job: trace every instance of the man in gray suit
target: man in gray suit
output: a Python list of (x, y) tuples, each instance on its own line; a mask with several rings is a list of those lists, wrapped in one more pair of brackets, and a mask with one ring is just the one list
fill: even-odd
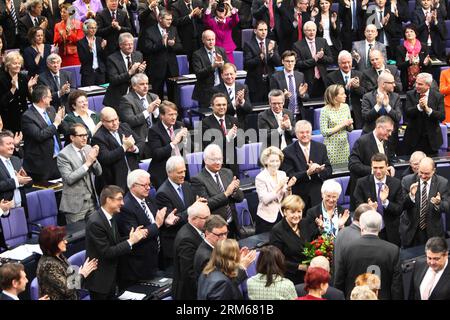
[(58, 154), (57, 161), (57, 165), (63, 180), (63, 188), (60, 206), (60, 210), (66, 213), (66, 220), (68, 224), (84, 219), (97, 210), (98, 206), (98, 201), (95, 189), (94, 180), (94, 176), (100, 176), (103, 172), (100, 164), (97, 160), (99, 149), (97, 145), (92, 147), (87, 144), (88, 134), (84, 125), (77, 123), (70, 128), (70, 138), (72, 143), (68, 145)]
[(127, 122), (136, 135), (140, 136), (143, 140), (147, 141), (148, 130), (159, 117), (159, 105), (161, 101), (157, 95), (149, 92), (149, 83), (147, 75), (143, 73), (137, 73), (131, 79), (131, 85), (133, 90), (121, 98), (117, 111), (121, 122)]
[(223, 159), (222, 149), (217, 144), (210, 144), (205, 149), (203, 154), (205, 166), (199, 174), (192, 178), (192, 185), (194, 193), (198, 196), (208, 199), (208, 205), (212, 214), (217, 214), (223, 217), (229, 223), (230, 237), (237, 233), (237, 216), (235, 202), (241, 202), (244, 198), (244, 193), (239, 189), (240, 181), (233, 174), (231, 170), (222, 167)]
[(363, 72), (362, 81), (362, 85), (367, 92), (372, 91), (377, 88), (378, 84), (377, 81), (378, 77), (383, 71), (388, 70), (394, 76), (395, 82), (395, 92), (399, 93), (403, 91), (402, 85), (397, 67), (393, 65), (387, 65), (381, 51), (377, 50), (372, 50), (369, 56), (372, 67), (367, 69)]
[(353, 43), (352, 50), (352, 55), (356, 63), (356, 70), (363, 71), (372, 67), (369, 58), (369, 52), (372, 50), (380, 50), (385, 60), (387, 60), (386, 46), (379, 42), (375, 40), (378, 35), (377, 27), (373, 24), (368, 24), (365, 29), (364, 33), (365, 37), (365, 40), (357, 41)]

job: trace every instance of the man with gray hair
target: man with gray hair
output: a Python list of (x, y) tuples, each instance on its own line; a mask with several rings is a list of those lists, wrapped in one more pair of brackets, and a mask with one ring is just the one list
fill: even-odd
[(327, 81), (327, 86), (334, 84), (340, 84), (345, 87), (346, 98), (346, 102), (350, 107), (354, 121), (354, 129), (361, 129), (363, 121), (361, 111), (361, 100), (366, 90), (361, 85), (362, 72), (357, 70), (352, 70), (352, 56), (347, 50), (342, 50), (338, 56), (338, 63), (339, 69), (328, 74)]
[(52, 105), (56, 107), (64, 106), (67, 113), (71, 111), (70, 106), (68, 106), (68, 97), (71, 89), (75, 89), (75, 83), (73, 83), (72, 76), (69, 71), (61, 70), (61, 58), (57, 53), (53, 53), (48, 56), (46, 60), (47, 66), (45, 71), (39, 74), (38, 80), (38, 84), (43, 84), (49, 87), (51, 91), (52, 97)]
[(418, 173), (419, 165), (421, 160), (426, 157), (425, 153), (421, 151), (416, 151), (411, 154), (409, 161), (409, 165), (401, 174), (401, 178), (403, 178), (410, 174), (413, 174)]
[[(131, 82), (131, 77), (138, 73), (143, 73), (146, 68), (146, 63), (143, 59), (142, 53), (138, 51), (134, 51), (134, 39), (131, 33), (127, 32), (120, 34), (118, 42), (120, 49), (114, 52), (109, 52), (107, 60), (107, 66), (106, 70), (110, 85), (107, 89), (103, 102), (105, 106), (117, 107), (122, 96), (128, 93)], [(100, 25), (98, 19), (99, 15), (104, 14), (109, 15), (108, 9), (104, 9), (102, 12), (97, 14), (97, 21), (100, 31)], [(116, 1), (117, 3), (117, 0), (109, 0), (109, 2)], [(110, 40), (107, 38), (108, 45)], [(123, 10), (117, 10), (118, 13)]]
[(178, 222), (171, 226), (165, 225), (161, 228), (162, 250), (163, 263), (165, 267), (173, 265), (173, 243), (178, 231), (187, 221), (187, 210), (196, 200), (191, 184), (185, 180), (186, 176), (186, 166), (184, 158), (181, 156), (171, 156), (166, 162), (165, 169), (168, 177), (159, 187), (156, 194), (156, 204), (158, 208), (166, 207), (168, 211), (176, 210), (175, 214), (179, 218)]
[(367, 24), (364, 33), (365, 39), (359, 41), (353, 42), (352, 49), (352, 55), (355, 60), (356, 64), (356, 69), (362, 72), (366, 69), (371, 68), (371, 64), (370, 62), (369, 55), (372, 50), (379, 50), (382, 54), (385, 60), (387, 60), (386, 46), (376, 40), (378, 33), (377, 27), (373, 24)]
[(381, 278), (381, 288), (379, 292), (379, 298), (382, 300), (403, 300), (403, 291), (402, 278), (400, 264), (400, 248), (393, 244), (383, 240), (377, 237), (381, 227), (382, 219), (378, 212), (371, 210), (362, 214), (360, 218), (361, 233), (361, 237), (355, 240), (347, 247), (342, 250), (341, 259), (335, 275), (335, 287), (343, 291), (348, 299), (353, 288), (356, 277), (363, 273), (375, 273)]
[(119, 116), (121, 121), (129, 124), (132, 130), (142, 139), (147, 141), (148, 130), (159, 117), (159, 106), (161, 101), (156, 94), (149, 92), (149, 81), (147, 76), (143, 73), (136, 73), (131, 79), (131, 86), (133, 90), (121, 98), (117, 110)]
[(436, 156), (443, 141), (440, 124), (445, 118), (444, 101), (443, 95), (439, 92), (431, 87), (433, 79), (431, 74), (427, 73), (418, 73), (416, 80), (416, 89), (407, 92), (406, 105), (406, 116), (408, 119), (408, 125), (404, 137), (404, 144), (408, 154), (418, 150), (422, 151), (431, 157)]

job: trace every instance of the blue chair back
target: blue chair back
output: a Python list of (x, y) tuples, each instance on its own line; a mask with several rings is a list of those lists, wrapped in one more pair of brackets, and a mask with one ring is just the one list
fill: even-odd
[(243, 70), (244, 65), (244, 61), (243, 52), (241, 51), (233, 51), (233, 53), (234, 63), (238, 71), (239, 70)]
[(177, 59), (179, 72), (179, 75), (182, 75), (189, 74), (189, 64), (188, 60), (187, 55), (176, 55)]
[(242, 29), (241, 34), (241, 47), (243, 48), (245, 43), (250, 41), (253, 35), (254, 34), (253, 29)]
[(37, 277), (35, 277), (32, 281), (30, 285), (30, 296), (31, 300), (38, 300), (39, 298), (39, 286)]
[(68, 71), (72, 74), (72, 77), (73, 83), (76, 87), (77, 88), (81, 86), (81, 84), (80, 65), (75, 65), (73, 66), (66, 66), (61, 68), (61, 70)]
[(348, 137), (349, 147), (350, 145), (350, 151), (352, 150), (354, 143), (358, 140), (361, 135), (362, 131), (361, 129), (357, 129), (347, 133)]
[(324, 139), (324, 137), (320, 134), (315, 134), (313, 135), (312, 135), (311, 139), (314, 141), (318, 142), (323, 143)]
[(194, 153), (190, 153), (186, 155), (186, 160), (188, 168), (190, 178), (194, 177), (200, 172), (202, 168), (203, 158), (203, 152), (196, 152)]
[[(81, 267), (84, 263), (86, 259), (86, 250), (83, 250), (79, 252), (74, 254), (68, 258), (68, 261), (70, 265)], [(79, 289), (81, 290), (78, 290), (78, 295), (80, 300), (90, 300), (90, 297), (88, 291), (83, 289)]]
[(316, 108), (318, 109), (314, 109), (314, 119), (313, 130), (320, 130), (320, 115), (323, 108)]
[[(45, 189), (31, 192), (26, 194), (28, 209), (28, 223), (38, 224), (43, 227), (51, 225), (57, 225), (57, 218), (58, 210), (54, 190), (50, 189)], [(31, 226), (31, 231), (39, 231), (39, 229), (35, 226)]]
[(239, 169), (239, 173), (240, 179), (247, 177), (255, 177), (261, 170), (258, 164), (259, 156), (260, 156), (262, 143), (260, 142), (258, 143), (252, 143), (246, 144), (240, 148), (236, 148), (237, 160), (238, 165)]
[(24, 208), (22, 207), (18, 207), (16, 208), (10, 209), (10, 214), (6, 217), (0, 218), (1, 226), (3, 231), (3, 235), (7, 248), (4, 249), (12, 248), (20, 245), (26, 243), (28, 236), (28, 228)]

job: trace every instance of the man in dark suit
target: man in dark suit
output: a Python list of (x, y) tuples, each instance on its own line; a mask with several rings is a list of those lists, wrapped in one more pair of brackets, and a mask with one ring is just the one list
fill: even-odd
[(357, 207), (363, 203), (367, 203), (382, 216), (382, 223), (379, 237), (400, 247), (400, 237), (399, 233), (400, 217), (403, 207), (403, 197), (401, 183), (399, 179), (387, 175), (388, 171), (388, 160), (385, 154), (375, 153), (371, 159), (372, 174), (361, 178), (357, 181), (354, 193), (355, 204), (352, 206)]
[(40, 73), (38, 79), (38, 83), (45, 85), (50, 88), (52, 96), (52, 104), (57, 107), (64, 106), (67, 113), (71, 111), (71, 109), (68, 105), (68, 96), (72, 89), (75, 89), (75, 83), (73, 83), (73, 79), (71, 74), (69, 71), (61, 70), (61, 58), (58, 54), (54, 53), (48, 56), (46, 61), (47, 65), (46, 71)]
[(134, 284), (140, 280), (147, 280), (151, 279), (155, 276), (158, 269), (158, 255), (160, 248), (159, 230), (164, 223), (173, 223), (177, 218), (172, 213), (168, 213), (167, 219), (165, 219), (166, 212), (166, 208), (159, 209), (158, 211), (153, 199), (149, 198), (149, 193), (151, 185), (150, 180), (150, 175), (145, 170), (137, 169), (129, 173), (127, 179), (127, 184), (129, 191), (124, 198), (124, 204), (121, 208), (120, 214), (117, 217), (117, 225), (120, 235), (125, 238), (129, 235), (132, 230), (142, 226), (147, 230), (148, 236), (137, 244), (133, 246), (132, 252), (122, 258), (119, 264), (119, 288), (124, 289)]
[(323, 181), (329, 178), (332, 173), (332, 168), (328, 158), (326, 148), (324, 144), (311, 140), (312, 125), (306, 120), (299, 120), (295, 126), (295, 133), (298, 141), (293, 142), (283, 150), (284, 158), (281, 168), (290, 177), (295, 176), (297, 180), (296, 184), (292, 187), (292, 193), (301, 196), (305, 203), (304, 211), (321, 203), (321, 189)]
[(372, 67), (365, 70), (363, 72), (361, 83), (366, 92), (372, 91), (376, 89), (378, 85), (377, 79), (382, 72), (387, 69), (394, 76), (395, 82), (395, 87), (394, 91), (398, 93), (403, 91), (401, 80), (399, 76), (397, 67), (393, 65), (387, 65), (382, 54), (380, 50), (371, 50), (369, 56)]
[(221, 216), (217, 215), (212, 215), (205, 221), (205, 236), (202, 242), (196, 251), (194, 258), (194, 270), (197, 277), (199, 277), (210, 258), (213, 250), (218, 241), (222, 239), (226, 239), (228, 235), (228, 224)]
[(117, 107), (121, 97), (129, 92), (130, 83), (131, 77), (137, 73), (143, 73), (146, 68), (146, 63), (143, 59), (142, 54), (138, 51), (134, 51), (133, 47), (134, 39), (130, 33), (124, 33), (119, 36), (119, 42), (120, 50), (108, 56), (107, 63), (107, 76), (110, 84), (107, 89), (103, 102), (104, 105), (109, 106)]
[(382, 221), (382, 219), (378, 212), (374, 211), (367, 211), (361, 215), (360, 219), (361, 233), (361, 238), (354, 240), (353, 243), (343, 250), (339, 268), (335, 276), (335, 287), (343, 291), (347, 299), (349, 298), (357, 276), (365, 272), (375, 273), (380, 277), (381, 283), (381, 287), (379, 293), (379, 300), (403, 300), (403, 291), (402, 278), (400, 264), (400, 248), (393, 244), (383, 240), (378, 237)]
[(50, 89), (44, 85), (38, 85), (33, 89), (32, 96), (32, 101), (33, 105), (22, 115), (22, 128), (24, 139), (24, 155), (23, 166), (26, 172), (32, 177), (34, 182), (40, 182), (60, 178), (60, 174), (57, 167), (57, 156), (62, 147), (59, 137), (58, 128), (62, 121), (65, 115), (64, 108), (59, 108), (57, 113), (50, 104), (52, 100)]
[(134, 38), (131, 34), (132, 30), (129, 18), (128, 18), (126, 13), (122, 10), (118, 10), (118, 0), (106, 0), (106, 7), (101, 11), (97, 13), (95, 19), (97, 23), (98, 27), (97, 31), (97, 35), (101, 37), (107, 41), (107, 44), (105, 48), (105, 55), (108, 56), (115, 52), (119, 48), (120, 42), (119, 34), (126, 33), (130, 33), (131, 37)]
[(305, 38), (294, 43), (293, 49), (297, 54), (297, 60), (296, 67), (304, 74), (306, 83), (308, 83), (308, 92), (311, 97), (318, 97), (322, 96), (326, 85), (325, 80), (327, 76), (327, 66), (333, 62), (333, 58), (330, 47), (328, 46), (327, 42), (324, 38), (316, 37), (317, 27), (313, 21), (309, 21), (304, 24), (303, 30), (305, 34)]
[(141, 225), (134, 228), (123, 238), (120, 236), (115, 215), (119, 214), (124, 203), (123, 190), (115, 185), (111, 185), (104, 188), (100, 195), (101, 208), (95, 213), (89, 216), (86, 226), (86, 257), (98, 260), (98, 269), (92, 272), (85, 282), (85, 286), (90, 292), (91, 300), (109, 300), (114, 298), (116, 294), (116, 288), (118, 277), (118, 272), (119, 258), (132, 252), (134, 245), (144, 239), (148, 236), (148, 229)]
[(238, 119), (239, 127), (244, 130), (246, 127), (246, 117), (251, 113), (253, 108), (250, 99), (248, 87), (236, 81), (236, 72), (237, 70), (235, 65), (230, 63), (225, 63), (221, 71), (221, 77), (223, 82), (213, 88), (214, 93), (220, 92), (226, 95), (228, 104), (226, 113), (237, 118)]
[(215, 46), (215, 41), (216, 37), (213, 31), (207, 30), (203, 32), (202, 37), (203, 47), (202, 47), (194, 52), (192, 58), (192, 67), (197, 79), (191, 99), (198, 100), (200, 107), (209, 107), (214, 85), (215, 86), (220, 84), (220, 70), (225, 63), (229, 62), (228, 58), (223, 48)]
[(450, 211), (450, 204), (448, 199), (449, 189), (448, 180), (445, 178), (436, 174), (435, 163), (431, 158), (426, 157), (420, 161), (418, 174), (413, 174), (405, 177), (402, 181), (402, 185), (405, 196), (403, 209), (407, 212), (400, 218), (400, 229), (403, 247), (408, 247), (424, 245), (429, 238), (437, 236), (444, 237), (444, 228), (441, 217), (442, 212), (448, 214)]
[(152, 26), (157, 25), (158, 19), (159, 11), (165, 7), (156, 0), (152, 0), (145, 3), (139, 3), (137, 13), (138, 11), (138, 19), (140, 28), (138, 36), (137, 50), (140, 50), (141, 44), (139, 40), (143, 38), (141, 36), (145, 30)]
[(18, 20), (18, 33), (20, 42), (16, 43), (20, 45), (21, 50), (32, 44), (28, 41), (28, 32), (30, 28), (36, 26), (40, 26), (44, 31), (46, 42), (50, 44), (53, 42), (53, 30), (49, 24), (49, 22), (46, 17), (42, 16), (43, 5), (41, 1), (28, 1), (26, 7), (27, 13), (21, 17), (17, 16)]
[(422, 151), (429, 156), (436, 156), (443, 140), (441, 132), (440, 123), (445, 119), (445, 115), (443, 97), (438, 91), (430, 88), (433, 80), (431, 74), (425, 73), (421, 73), (417, 76), (416, 83), (416, 89), (407, 92), (406, 111), (406, 116), (408, 119), (408, 125), (404, 137), (404, 144), (408, 150), (408, 154), (418, 150)]
[[(183, 49), (188, 58), (190, 65), (192, 65), (192, 58), (193, 52), (199, 49), (202, 45), (200, 39), (201, 35), (204, 30), (204, 27), (202, 19), (202, 11), (205, 7), (204, 3), (199, 0), (178, 0), (172, 4), (172, 9), (174, 21), (174, 24), (177, 28), (178, 34), (183, 45)], [(190, 71), (193, 72), (192, 67)]]
[(363, 30), (366, 23), (364, 20), (364, 15), (367, 8), (368, 0), (357, 1), (355, 0), (349, 1), (343, 0), (339, 0), (339, 11), (338, 16), (342, 22), (341, 31), (341, 36), (343, 45), (343, 49), (350, 51), (352, 47), (352, 44), (354, 41), (362, 39)]
[(148, 77), (142, 73), (136, 73), (131, 79), (131, 83), (132, 89), (129, 93), (122, 97), (118, 106), (117, 112), (121, 121), (128, 124), (135, 134), (139, 136), (142, 140), (147, 141), (148, 131), (157, 120), (159, 116), (159, 106), (161, 101), (157, 95), (149, 92), (149, 86)]
[(3, 44), (3, 47), (7, 49), (20, 48), (20, 42), (18, 30), (19, 19), (25, 12), (25, 8), (24, 3), (20, 0), (2, 0), (0, 3), (0, 24), (3, 28), (4, 40), (6, 43)]
[(197, 277), (195, 273), (193, 264), (196, 251), (199, 246), (202, 242), (204, 237), (204, 227), (206, 219), (211, 215), (210, 210), (204, 199), (200, 201), (199, 200), (189, 207), (187, 211), (188, 215), (188, 222), (178, 232), (174, 241), (174, 270), (172, 286), (172, 296), (174, 300), (197, 300)]
[(28, 281), (25, 271), (24, 266), (20, 263), (14, 263), (11, 262), (3, 264), (0, 268), (0, 288), (2, 291), (0, 294), (0, 300), (19, 300), (18, 295), (25, 291)]
[(426, 260), (417, 260), (414, 267), (409, 295), (409, 300), (450, 300), (450, 267), (448, 259), (448, 245), (444, 238), (436, 237), (432, 237), (427, 242), (425, 246)]
[(165, 170), (167, 174), (167, 178), (158, 189), (156, 196), (156, 204), (159, 209), (166, 207), (168, 212), (176, 210), (175, 214), (179, 218), (175, 224), (171, 225), (164, 224), (160, 231), (161, 238), (163, 266), (166, 271), (171, 270), (173, 266), (173, 255), (174, 251), (173, 244), (175, 238), (178, 231), (187, 221), (187, 208), (195, 202), (195, 195), (189, 182), (185, 180), (186, 172), (186, 167), (184, 159), (180, 156), (172, 156), (167, 161)]
[(258, 114), (258, 120), (259, 140), (263, 143), (261, 151), (263, 150), (268, 146), (276, 146), (283, 150), (286, 146), (291, 144), (292, 140), (295, 135), (293, 128), (294, 119), (291, 111), (283, 108), (285, 104), (285, 96), (283, 91), (276, 89), (269, 91), (269, 103), (270, 109), (264, 111)]
[(102, 180), (105, 185), (114, 184), (126, 191), (126, 178), (129, 172), (138, 168), (139, 160), (140, 155), (144, 154), (145, 142), (140, 137), (136, 135), (126, 123), (120, 123), (116, 111), (109, 107), (104, 107), (100, 114), (102, 125), (95, 134), (92, 139), (92, 144), (99, 146), (100, 150), (98, 156), (98, 160), (103, 168)]
[(176, 54), (181, 53), (182, 47), (181, 41), (178, 35), (177, 30), (172, 24), (172, 13), (164, 9), (160, 11), (158, 19), (158, 25), (151, 26), (141, 34), (141, 49), (148, 66), (146, 70), (152, 85), (152, 91), (158, 95), (162, 100), (164, 97), (164, 83), (167, 87), (167, 96), (169, 101), (174, 101), (174, 86), (173, 82), (169, 82), (168, 78), (173, 77), (177, 77), (179, 74), (178, 64)]
[(328, 74), (327, 79), (327, 86), (334, 84), (339, 84), (344, 86), (346, 95), (346, 103), (350, 106), (355, 129), (361, 129), (363, 124), (361, 109), (361, 100), (366, 90), (361, 85), (362, 72), (352, 69), (352, 56), (348, 51), (342, 50), (338, 56), (338, 61), (339, 69)]
[(260, 20), (255, 24), (254, 35), (249, 41), (244, 43), (243, 49), (244, 57), (244, 69), (247, 70), (246, 83), (249, 89), (250, 98), (253, 103), (266, 103), (269, 90), (269, 78), (273, 73), (277, 66), (281, 65), (281, 62), (277, 46), (274, 40), (270, 40), (267, 36), (268, 31), (268, 27), (266, 22)]
[(153, 183), (156, 189), (167, 179), (166, 170), (166, 161), (173, 155), (181, 155), (183, 150), (184, 144), (187, 140), (188, 133), (187, 128), (183, 127), (182, 123), (176, 120), (178, 115), (177, 106), (170, 101), (164, 100), (159, 107), (160, 117), (159, 121), (154, 124), (148, 131), (147, 149), (150, 154), (152, 161), (149, 167), (149, 173), (151, 174)]
[(351, 210), (355, 209), (354, 205), (355, 201), (353, 197), (353, 193), (355, 189), (356, 183), (359, 178), (367, 176), (371, 174), (371, 159), (374, 154), (379, 152), (383, 153), (387, 156), (389, 165), (388, 170), (391, 177), (395, 176), (395, 171), (393, 167), (393, 153), (386, 141), (388, 140), (394, 129), (394, 124), (392, 119), (387, 116), (381, 116), (376, 121), (376, 125), (375, 130), (371, 133), (363, 135), (356, 141), (350, 153), (348, 166), (350, 173), (350, 179), (346, 194), (350, 195), (351, 200), (350, 205)]
[(222, 216), (229, 224), (230, 237), (234, 237), (238, 235), (237, 215), (235, 203), (240, 202), (245, 198), (243, 192), (239, 189), (240, 185), (240, 181), (233, 174), (230, 170), (222, 167), (223, 157), (221, 148), (214, 143), (205, 148), (203, 155), (205, 166), (199, 174), (191, 179), (193, 189), (195, 194), (208, 200), (208, 205), (212, 213)]

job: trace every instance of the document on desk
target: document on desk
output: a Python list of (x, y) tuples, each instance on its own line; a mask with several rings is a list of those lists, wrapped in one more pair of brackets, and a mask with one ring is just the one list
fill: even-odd
[(144, 299), (146, 295), (141, 293), (137, 293), (129, 291), (124, 291), (122, 295), (117, 298), (120, 300), (142, 300)]
[(6, 251), (1, 254), (0, 253), (0, 257), (5, 258), (7, 258), (15, 260), (23, 260), (29, 257), (35, 253), (42, 255), (42, 252), (40, 248), (39, 244), (32, 245), (28, 244), (26, 244), (15, 248), (11, 250)]

